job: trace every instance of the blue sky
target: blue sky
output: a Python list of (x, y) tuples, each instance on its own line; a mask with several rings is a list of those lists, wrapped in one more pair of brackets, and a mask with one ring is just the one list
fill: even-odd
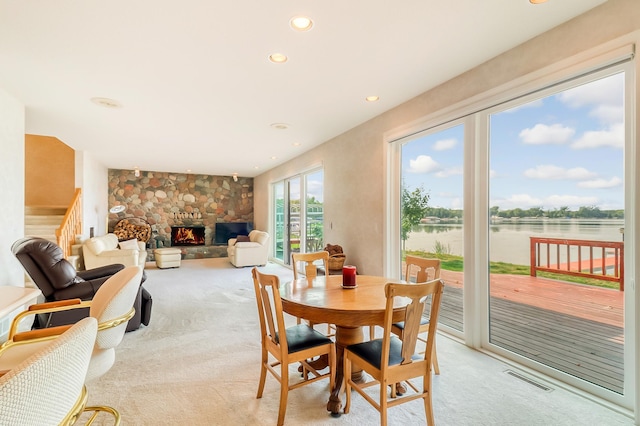
[[(597, 206), (602, 210), (623, 208), (623, 149), (624, 145), (623, 106), (623, 73), (614, 75), (490, 115), (490, 206), (498, 206), (502, 209), (541, 207), (546, 210), (567, 206), (573, 211), (581, 206)], [(404, 145), (402, 157), (403, 180), (410, 190), (421, 185), (431, 194), (430, 207), (462, 208), (463, 184), (463, 126), (459, 125), (451, 128), (418, 138)]]

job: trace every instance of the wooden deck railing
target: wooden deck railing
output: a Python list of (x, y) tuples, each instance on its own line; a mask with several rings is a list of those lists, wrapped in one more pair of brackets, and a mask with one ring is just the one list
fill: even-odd
[(76, 239), (76, 235), (80, 234), (82, 230), (81, 188), (77, 188), (73, 198), (65, 214), (60, 227), (56, 231), (57, 244), (62, 248), (65, 259), (71, 254), (71, 248)]
[(583, 240), (574, 240), (530, 237), (530, 275), (535, 277), (539, 271), (590, 278), (619, 283), (619, 290), (624, 292), (624, 242), (614, 242)]

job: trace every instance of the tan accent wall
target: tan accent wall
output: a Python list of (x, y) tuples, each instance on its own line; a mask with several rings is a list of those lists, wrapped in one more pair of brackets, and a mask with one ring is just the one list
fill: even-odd
[(258, 229), (268, 229), (269, 213), (269, 191), (271, 182), (298, 173), (310, 164), (322, 164), (324, 168), (324, 186), (325, 242), (343, 245), (348, 263), (356, 265), (360, 273), (382, 275), (386, 251), (383, 235), (385, 212), (387, 146), (384, 140), (385, 134), (405, 125), (523, 76), (577, 54), (640, 29), (640, 9), (638, 0), (610, 0), (600, 6), (482, 64), (406, 102), (379, 116), (328, 141), (314, 149), (255, 178), (255, 224)]
[(55, 137), (31, 135), (27, 134), (25, 138), (25, 206), (67, 206), (73, 198), (75, 187), (75, 151)]

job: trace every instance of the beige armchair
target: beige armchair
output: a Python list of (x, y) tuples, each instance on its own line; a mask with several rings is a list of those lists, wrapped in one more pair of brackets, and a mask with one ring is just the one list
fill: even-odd
[(255, 266), (265, 265), (268, 259), (269, 245), (269, 234), (264, 231), (254, 230), (249, 233), (248, 241), (242, 241), (242, 237), (228, 239), (228, 246), (227, 251), (230, 262), (236, 267)]
[(147, 256), (146, 247), (146, 243), (136, 240), (131, 240), (119, 242), (117, 237), (113, 232), (106, 235), (91, 238), (84, 243), (83, 248), (83, 256), (86, 269), (91, 269), (102, 266), (114, 264), (122, 264), (125, 266), (139, 266), (144, 268)]

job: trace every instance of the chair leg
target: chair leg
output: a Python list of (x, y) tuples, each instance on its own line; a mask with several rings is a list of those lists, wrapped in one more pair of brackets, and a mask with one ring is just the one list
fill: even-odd
[(284, 425), (284, 420), (286, 412), (289, 387), (288, 365), (284, 364), (281, 364), (281, 385), (280, 400), (278, 418), (277, 425), (280, 426)]
[(258, 390), (256, 398), (258, 399), (262, 397), (263, 392), (265, 384), (267, 371), (266, 363), (268, 362), (268, 354), (263, 349), (262, 356), (261, 369), (259, 383)]
[[(387, 384), (385, 380), (380, 380), (380, 417), (381, 415), (380, 422), (381, 426), (387, 426), (387, 397), (386, 390)], [(395, 384), (392, 384), (392, 388), (395, 388)]]
[(344, 359), (343, 373), (345, 386), (345, 398), (346, 396), (345, 404), (343, 410), (344, 413), (348, 415), (351, 403), (351, 393), (352, 391), (350, 382), (351, 378), (351, 371), (352, 367), (351, 365), (351, 361), (347, 359), (345, 354)]
[(431, 426), (435, 425), (435, 421), (433, 411), (431, 393), (432, 385), (431, 387), (432, 379), (430, 374), (423, 378), (423, 397), (425, 409), (425, 414), (427, 422), (427, 425)]
[(372, 340), (375, 338), (375, 326), (373, 325), (369, 327), (369, 339)]

